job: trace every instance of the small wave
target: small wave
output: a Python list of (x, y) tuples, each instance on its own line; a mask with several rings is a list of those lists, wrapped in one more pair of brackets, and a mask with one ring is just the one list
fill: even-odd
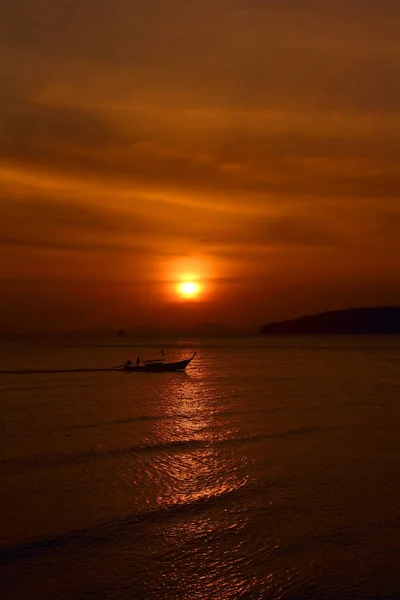
[(312, 435), (334, 430), (339, 427), (307, 427), (280, 432), (260, 434), (240, 437), (233, 437), (220, 440), (206, 439), (199, 440), (195, 439), (179, 440), (172, 440), (167, 442), (151, 444), (140, 444), (132, 447), (101, 450), (91, 450), (79, 453), (64, 453), (41, 456), (34, 456), (19, 458), (13, 458), (0, 461), (0, 470), (14, 470), (20, 468), (39, 468), (57, 466), (70, 463), (81, 464), (96, 460), (116, 459), (141, 453), (162, 452), (174, 451), (179, 452), (191, 451), (204, 448), (255, 443), (270, 439), (278, 439), (294, 437), (304, 435)]
[(276, 437), (283, 438), (295, 436), (315, 434), (323, 433), (333, 431), (341, 428), (338, 426), (325, 426), (323, 427), (306, 427), (295, 429), (285, 431), (274, 434), (272, 437)]
[(231, 438), (230, 440), (226, 440), (217, 443), (249, 443), (263, 441), (269, 439), (282, 439), (305, 435), (312, 435), (340, 429), (338, 426), (331, 426), (327, 427), (306, 427), (278, 432), (261, 434), (256, 434), (246, 437)]
[(105, 426), (109, 426), (139, 422), (144, 421), (157, 421), (201, 418), (202, 417), (212, 415), (212, 417), (240, 416), (245, 414), (249, 414), (254, 411), (211, 411), (203, 410), (205, 411), (200, 411), (184, 413), (180, 413), (153, 415), (141, 415), (97, 423), (82, 424), (72, 425), (68, 428), (75, 429), (95, 428)]
[(125, 537), (132, 534), (135, 526), (146, 522), (151, 526), (160, 521), (171, 518), (181, 517), (201, 509), (213, 509), (216, 504), (231, 502), (241, 494), (247, 483), (245, 481), (230, 489), (208, 496), (175, 503), (166, 504), (150, 510), (123, 516), (95, 526), (77, 530), (71, 530), (58, 535), (39, 537), (32, 541), (16, 545), (0, 548), (0, 563), (4, 566), (20, 560), (36, 558), (66, 548), (72, 545), (85, 548), (85, 553), (88, 547), (116, 541), (118, 542)]
[(375, 531), (357, 530), (352, 530), (348, 528), (344, 529), (337, 527), (330, 531), (308, 532), (298, 539), (292, 541), (288, 540), (283, 544), (279, 546), (275, 549), (275, 553), (282, 556), (287, 555), (300, 555), (308, 553), (311, 548), (334, 548), (342, 550), (346, 548), (354, 548), (357, 546), (365, 545), (367, 537), (375, 535)]
[(70, 426), (62, 429), (79, 429), (96, 428), (105, 426), (109, 426), (121, 424), (126, 424), (143, 421), (148, 421), (164, 419), (171, 418), (176, 418), (172, 417), (153, 415), (142, 415), (134, 417), (126, 417), (126, 418), (109, 421), (106, 421), (98, 423), (78, 424)]
[(166, 443), (139, 445), (127, 448), (122, 448), (103, 450), (92, 450), (80, 453), (64, 453), (41, 456), (26, 457), (21, 459), (15, 458), (0, 461), (0, 469), (13, 467), (34, 468), (38, 468), (70, 463), (74, 463), (79, 464), (88, 462), (92, 460), (103, 460), (113, 458), (120, 458), (138, 453), (161, 451), (165, 451), (177, 449), (195, 449), (208, 444), (203, 441), (193, 440), (177, 440)]

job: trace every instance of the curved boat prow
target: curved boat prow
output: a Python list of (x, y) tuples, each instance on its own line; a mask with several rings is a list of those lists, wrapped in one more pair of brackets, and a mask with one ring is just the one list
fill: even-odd
[(183, 362), (187, 362), (188, 365), (192, 360), (193, 360), (197, 353), (197, 351), (195, 351), (192, 356), (188, 359), (187, 359)]
[(175, 363), (171, 363), (164, 366), (168, 367), (170, 367), (165, 370), (169, 370), (182, 371), (186, 369), (186, 368), (194, 358), (197, 353), (197, 351), (195, 351), (191, 357), (182, 361), (179, 361)]

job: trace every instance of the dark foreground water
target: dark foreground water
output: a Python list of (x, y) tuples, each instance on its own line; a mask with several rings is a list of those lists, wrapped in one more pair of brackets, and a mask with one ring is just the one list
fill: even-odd
[(196, 348), (198, 355), (185, 374), (99, 373), (0, 376), (1, 443), (0, 570), (2, 600), (127, 599), (227, 600), (232, 599), (400, 599), (400, 499), (399, 490), (400, 338), (261, 338), (234, 340), (197, 340), (134, 342), (125, 338), (81, 343), (63, 340), (2, 343), (0, 369), (15, 368), (102, 367), (134, 358), (137, 350), (152, 358), (164, 347), (168, 359), (184, 358)]

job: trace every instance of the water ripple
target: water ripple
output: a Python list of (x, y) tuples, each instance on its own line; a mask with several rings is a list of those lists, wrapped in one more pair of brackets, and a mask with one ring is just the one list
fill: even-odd
[(21, 458), (12, 458), (0, 461), (0, 470), (23, 468), (40, 468), (71, 463), (84, 463), (95, 460), (116, 459), (141, 453), (160, 452), (186, 452), (201, 448), (238, 445), (261, 442), (267, 439), (279, 439), (299, 436), (320, 434), (329, 431), (333, 431), (339, 427), (306, 427), (279, 432), (235, 437), (219, 440), (211, 439), (188, 439), (170, 440), (166, 442), (142, 444), (130, 447), (88, 451), (79, 453), (62, 453), (40, 456), (33, 456)]

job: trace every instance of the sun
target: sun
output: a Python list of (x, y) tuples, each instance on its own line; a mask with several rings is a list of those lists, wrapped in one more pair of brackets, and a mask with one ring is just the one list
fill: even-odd
[(180, 283), (179, 283), (177, 288), (178, 292), (182, 297), (187, 299), (196, 298), (199, 294), (201, 290), (199, 284), (193, 281), (185, 281)]

